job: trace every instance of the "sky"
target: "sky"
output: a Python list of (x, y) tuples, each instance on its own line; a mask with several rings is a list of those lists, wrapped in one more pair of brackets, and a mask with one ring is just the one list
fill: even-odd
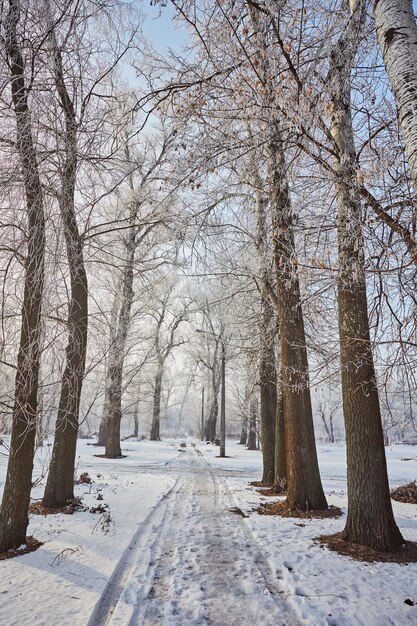
[(185, 34), (183, 30), (179, 28), (173, 21), (173, 17), (175, 12), (172, 5), (169, 1), (165, 7), (150, 5), (149, 0), (145, 0), (142, 4), (143, 11), (146, 15), (143, 28), (144, 33), (146, 36), (159, 51), (165, 51), (170, 48), (176, 51), (180, 50), (183, 43)]

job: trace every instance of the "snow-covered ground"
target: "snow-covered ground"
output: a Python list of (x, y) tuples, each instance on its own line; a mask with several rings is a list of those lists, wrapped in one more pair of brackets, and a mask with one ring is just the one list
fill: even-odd
[[(108, 504), (110, 521), (101, 513), (79, 512), (73, 515), (31, 516), (29, 533), (45, 543), (37, 552), (0, 562), (0, 626), (97, 626), (101, 625), (206, 626), (258, 626), (302, 624), (313, 626), (360, 626), (417, 625), (417, 564), (406, 565), (357, 562), (318, 546), (313, 537), (342, 530), (345, 519), (305, 520), (260, 516), (253, 511), (265, 498), (247, 483), (261, 478), (262, 455), (228, 441), (227, 453), (231, 458), (217, 459), (218, 448), (187, 440), (186, 448), (179, 447), (180, 441), (155, 442), (127, 440), (122, 447), (127, 458), (114, 461), (94, 457), (98, 449), (79, 441), (77, 473), (88, 472), (95, 483), (75, 487), (87, 507)], [(338, 445), (318, 447), (322, 477), (329, 503), (346, 509), (345, 449)], [(417, 448), (395, 445), (387, 451), (390, 482), (393, 487), (417, 478)], [(417, 542), (417, 506), (393, 502), (396, 517), (405, 538)], [(42, 475), (49, 449), (47, 445), (37, 456), (35, 475)], [(0, 455), (0, 479), (3, 486), (7, 458)], [(33, 489), (33, 498), (42, 497), (42, 483)], [(236, 506), (249, 516), (245, 518), (229, 510)], [(407, 598), (416, 606), (404, 604)]]

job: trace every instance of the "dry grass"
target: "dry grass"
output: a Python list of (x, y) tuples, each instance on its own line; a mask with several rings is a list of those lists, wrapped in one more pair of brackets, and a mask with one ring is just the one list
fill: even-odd
[(324, 535), (316, 538), (315, 541), (335, 552), (341, 555), (350, 557), (358, 561), (371, 562), (384, 562), (404, 564), (417, 562), (417, 544), (412, 542), (406, 541), (403, 547), (398, 551), (394, 553), (383, 553), (364, 546), (346, 541), (343, 538), (342, 533), (338, 533), (333, 535)]
[(273, 483), (266, 483), (262, 481), (253, 481), (248, 484), (251, 486), (258, 487), (271, 488), (273, 487)]
[(286, 491), (278, 490), (277, 487), (273, 486), (274, 487), (267, 488), (257, 489), (257, 492), (262, 495), (270, 497), (285, 496), (287, 495)]
[(27, 536), (26, 539), (26, 543), (24, 548), (20, 549), (11, 549), (6, 552), (0, 553), (0, 560), (4, 560), (17, 557), (34, 551), (43, 545), (43, 543), (37, 540), (31, 536)]
[(284, 517), (291, 517), (303, 519), (314, 519), (337, 518), (343, 514), (340, 508), (332, 506), (325, 510), (311, 510), (303, 511), (298, 509), (290, 508), (287, 501), (280, 501), (273, 503), (265, 503), (261, 504), (257, 511), (260, 515), (268, 515)]
[(29, 507), (29, 514), (38, 515), (50, 515), (60, 513), (62, 513), (71, 515), (75, 512), (81, 510), (86, 510), (82, 502), (81, 498), (76, 497), (65, 506), (58, 508), (51, 508), (43, 506), (42, 501), (36, 501), (31, 503)]
[(394, 489), (390, 491), (391, 498), (396, 501), (413, 504), (417, 504), (417, 489), (416, 481), (411, 482)]

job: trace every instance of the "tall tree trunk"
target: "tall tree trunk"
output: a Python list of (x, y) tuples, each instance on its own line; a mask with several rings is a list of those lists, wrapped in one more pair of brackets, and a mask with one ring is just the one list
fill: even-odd
[(10, 453), (4, 490), (0, 511), (0, 553), (25, 544), (30, 498), (36, 425), (40, 345), (41, 312), (44, 278), (45, 230), (43, 196), (32, 132), (31, 117), (28, 105), (24, 71), (24, 61), (18, 42), (17, 27), (20, 17), (20, 5), (18, 0), (10, 0), (9, 9), (4, 21), (4, 40), (10, 71), (12, 99), (17, 128), (16, 145), (19, 155), (24, 184), (28, 222), (27, 229), (27, 254), (22, 313), (22, 322), (15, 383), (15, 393)]
[(139, 399), (140, 387), (138, 384), (137, 392), (137, 396), (134, 405), (133, 426), (133, 436), (134, 438), (138, 438), (139, 432)]
[(247, 441), (248, 429), (248, 419), (247, 415), (244, 415), (242, 419), (241, 430), (239, 445), (246, 445)]
[(284, 397), (283, 396), (282, 385), (278, 377), (276, 419), (275, 457), (274, 487), (279, 493), (287, 489), (287, 465), (286, 458), (285, 435)]
[(114, 348), (116, 341), (116, 336), (118, 321), (118, 317), (120, 306), (120, 283), (117, 287), (112, 306), (110, 324), (110, 336), (109, 347), (108, 364), (106, 370), (103, 412), (99, 427), (98, 439), (96, 445), (99, 447), (105, 447), (107, 436), (107, 422), (109, 415), (111, 403), (110, 394), (110, 390), (112, 383), (110, 374), (111, 370), (111, 363), (114, 359)]
[(122, 385), (123, 365), (118, 357), (115, 362), (109, 365), (108, 378), (108, 400), (109, 398), (108, 411), (109, 411), (106, 422), (106, 434), (105, 457), (110, 458), (120, 458), (122, 455), (120, 441), (120, 431), (122, 412)]
[(162, 386), (163, 364), (159, 364), (157, 374), (155, 380), (154, 392), (153, 399), (153, 410), (152, 423), (150, 437), (151, 441), (160, 441), (160, 418), (161, 402)]
[[(122, 411), (122, 390), (123, 370), (127, 337), (129, 328), (131, 309), (134, 295), (133, 288), (134, 261), (136, 252), (137, 220), (138, 205), (135, 200), (130, 208), (129, 227), (126, 244), (126, 258), (120, 285), (121, 297), (120, 308), (118, 312), (116, 328), (110, 348), (107, 382), (109, 386), (106, 392), (107, 403), (105, 405), (106, 414), (104, 420), (106, 432), (105, 457), (110, 458), (117, 458), (121, 457), (120, 434)], [(117, 300), (119, 299), (116, 293)]]
[(54, 54), (54, 62), (55, 82), (62, 109), (65, 117), (65, 160), (62, 176), (62, 188), (59, 201), (64, 230), (71, 285), (71, 295), (68, 319), (68, 342), (66, 350), (66, 363), (63, 375), (52, 456), (43, 501), (44, 506), (51, 508), (58, 508), (63, 506), (74, 497), (73, 487), (80, 402), (86, 359), (88, 319), (88, 293), (87, 278), (84, 262), (82, 241), (78, 229), (75, 208), (75, 187), (77, 171), (77, 126), (75, 110), (64, 81), (61, 53), (53, 30), (51, 36)]
[(259, 329), (260, 350), (259, 367), (260, 402), (260, 420), (263, 463), (263, 473), (262, 482), (272, 484), (274, 480), (275, 468), (275, 440), (277, 399), (276, 376), (276, 352), (275, 348), (276, 328), (275, 312), (268, 294), (268, 286), (273, 283), (272, 272), (270, 237), (270, 229), (267, 224), (267, 199), (262, 192), (262, 182), (259, 175), (255, 179), (256, 195), (257, 233), (256, 242), (260, 272), (261, 307)]
[(293, 227), (293, 216), (287, 179), (284, 152), (279, 125), (276, 120), (269, 129), (268, 158), (270, 201), (273, 217), (276, 276), (277, 308), (280, 339), (280, 362), (285, 412), (285, 437), (288, 489), (287, 499), (289, 506), (300, 510), (313, 509), (327, 509), (327, 504), (321, 483), (316, 448), (310, 392), (307, 353)]
[(257, 422), (258, 402), (256, 398), (251, 398), (249, 405), (249, 428), (247, 450), (257, 450)]
[(369, 331), (360, 197), (357, 180), (357, 163), (351, 115), (351, 86), (350, 75), (365, 15), (365, 1), (351, 2), (352, 15), (347, 17), (349, 26), (333, 50), (330, 72), (330, 88), (333, 107), (332, 118), (332, 135), (337, 146), (338, 156), (335, 160), (339, 267), (338, 282), (338, 301), (342, 394), (346, 433), (348, 496), (348, 516), (343, 535), (346, 540), (384, 552), (395, 551), (403, 544), (403, 539), (394, 520), (389, 490), (380, 408)]
[(276, 304), (280, 342), (279, 354), (285, 411), (285, 440), (288, 486), (287, 501), (290, 507), (301, 510), (312, 509), (327, 509), (327, 504), (320, 479), (315, 440), (309, 381), (309, 373), (294, 234), (294, 220), (287, 178), (287, 169), (285, 161), (285, 148), (282, 138), (279, 114), (271, 109), (275, 89), (279, 87), (272, 78), (274, 73), (269, 66), (268, 44), (265, 38), (270, 26), (267, 16), (253, 6), (249, 6), (249, 13), (254, 28), (255, 40), (259, 48), (260, 58), (259, 74), (265, 91), (265, 110), (270, 111), (270, 117), (264, 128), (268, 171), (269, 199), (272, 214), (276, 279)]
[(274, 309), (266, 293), (261, 299), (260, 344), (259, 380), (260, 390), (260, 420), (263, 463), (263, 472), (262, 483), (274, 483), (275, 467), (276, 420), (277, 406), (277, 393), (276, 376), (275, 349), (276, 322)]
[(417, 42), (417, 26), (414, 14), (412, 0), (374, 0), (374, 15), (378, 39), (387, 73), (393, 90), (398, 110), (398, 115), (415, 191), (417, 190)]

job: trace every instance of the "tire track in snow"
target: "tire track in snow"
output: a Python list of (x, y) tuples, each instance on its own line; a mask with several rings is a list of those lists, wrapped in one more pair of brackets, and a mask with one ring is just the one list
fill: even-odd
[(103, 626), (107, 625), (123, 591), (132, 569), (135, 565), (140, 556), (144, 544), (148, 544), (151, 551), (153, 545), (157, 540), (157, 534), (159, 527), (163, 524), (170, 496), (178, 487), (179, 477), (166, 494), (164, 494), (137, 529), (119, 561), (118, 562), (98, 601), (90, 618), (87, 626)]
[[(180, 475), (162, 507), (157, 507), (152, 521), (147, 524), (148, 531), (139, 534), (135, 543), (136, 547), (109, 603), (103, 594), (102, 621), (90, 621), (89, 626), (139, 626), (218, 626), (256, 624), (264, 626), (294, 626), (299, 623), (285, 603), (275, 575), (247, 523), (228, 510), (236, 503), (227, 483), (207, 460), (197, 455), (197, 451), (186, 451), (176, 463), (170, 464), (170, 470), (176, 469)], [(157, 532), (151, 533), (148, 527), (158, 524)]]

